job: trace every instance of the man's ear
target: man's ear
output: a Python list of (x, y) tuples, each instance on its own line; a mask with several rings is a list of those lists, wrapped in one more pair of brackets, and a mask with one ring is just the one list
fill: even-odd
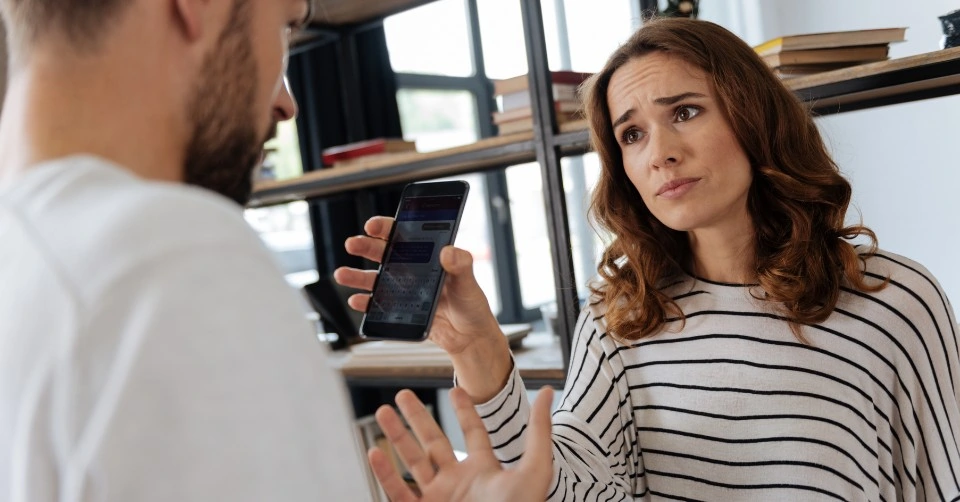
[(195, 41), (199, 39), (203, 36), (206, 22), (205, 16), (205, 12), (209, 7), (209, 0), (173, 0), (173, 5), (175, 18), (180, 22), (181, 27), (184, 31), (184, 35), (191, 41)]

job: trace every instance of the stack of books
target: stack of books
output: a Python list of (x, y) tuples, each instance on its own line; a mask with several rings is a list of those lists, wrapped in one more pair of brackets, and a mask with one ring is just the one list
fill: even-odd
[(340, 166), (354, 162), (360, 159), (368, 159), (374, 156), (381, 156), (404, 152), (416, 152), (416, 143), (398, 138), (378, 138), (327, 148), (322, 151), (322, 161), (324, 166)]
[[(498, 111), (493, 113), (493, 121), (498, 127), (498, 135), (504, 135), (533, 129), (533, 120), (529, 84), (527, 75), (521, 75), (510, 79), (494, 80), (494, 94), (498, 102)], [(580, 119), (582, 106), (578, 93), (578, 87), (592, 74), (572, 71), (553, 71), (551, 75), (554, 104), (558, 124)]]
[(806, 34), (778, 37), (753, 48), (781, 78), (789, 78), (838, 69), (888, 59), (889, 44), (903, 41), (906, 28), (884, 28), (880, 29), (858, 30)]

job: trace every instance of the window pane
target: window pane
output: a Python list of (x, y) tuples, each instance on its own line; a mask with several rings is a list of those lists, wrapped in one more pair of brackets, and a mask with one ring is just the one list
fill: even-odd
[[(569, 43), (568, 46), (571, 68), (578, 71), (595, 72), (601, 69), (610, 55), (632, 34), (635, 26), (639, 26), (639, 20), (634, 12), (635, 8), (630, 5), (638, 0), (593, 0), (586, 2), (579, 0), (564, 0), (564, 6)], [(554, 60), (551, 54), (551, 68), (555, 70)], [(553, 3), (557, 0), (544, 0), (544, 3)]]
[[(541, 4), (550, 70), (570, 69), (591, 72), (598, 71), (612, 52), (629, 37), (638, 21), (631, 3), (637, 0), (598, 0), (587, 2), (580, 0), (564, 0), (562, 4), (565, 15), (568, 40), (561, 44), (557, 13), (557, 0), (543, 0)], [(527, 67), (521, 8), (517, 0), (485, 0), (478, 2), (478, 6), (486, 72), (488, 77), (495, 79), (507, 78), (526, 73)]]
[(524, 308), (531, 309), (555, 301), (554, 276), (544, 203), (540, 165), (535, 163), (512, 166), (506, 170), (511, 213), (514, 233), (522, 299)]
[[(532, 163), (512, 167), (507, 170), (508, 184), (524, 308), (535, 308), (555, 301), (553, 261), (543, 257), (552, 257), (548, 232), (540, 166)], [(599, 159), (595, 153), (562, 159), (570, 235), (578, 295), (583, 300), (590, 294), (586, 283), (596, 276), (596, 267), (603, 250), (603, 242), (587, 217), (591, 193), (598, 179), (600, 171)]]
[(296, 123), (293, 119), (277, 123), (277, 133), (275, 137), (266, 143), (265, 148), (267, 153), (259, 174), (260, 179), (283, 180), (297, 177), (303, 174), (302, 160)]
[(516, 0), (480, 0), (478, 4), (478, 9), (486, 75), (490, 78), (497, 79), (503, 79), (527, 73), (527, 65), (520, 2)]
[(416, 141), (418, 151), (423, 152), (432, 151), (472, 143), (478, 139), (478, 127), (476, 103), (472, 93), (465, 91), (445, 91), (421, 89), (400, 89), (397, 94), (398, 106), (405, 140)]
[(244, 215), (246, 220), (259, 235), (268, 248), (272, 251), (288, 282), (293, 287), (298, 288), (318, 280), (313, 239), (307, 201), (296, 201), (287, 204), (262, 208), (246, 209)]
[(565, 190), (567, 197), (568, 213), (572, 250), (579, 297), (585, 300), (589, 295), (588, 282), (595, 278), (598, 263), (604, 246), (600, 236), (588, 218), (588, 211), (590, 203), (590, 197), (599, 177), (600, 171), (599, 157), (594, 152), (581, 156), (562, 159)]
[(474, 69), (464, 0), (441, 0), (388, 17), (384, 21), (384, 25), (391, 64), (395, 72), (402, 73), (416, 73), (466, 77), (474, 74)]
[[(478, 124), (475, 98), (469, 91), (443, 91), (420, 89), (400, 89), (397, 95), (402, 127), (405, 139), (416, 142), (418, 151), (427, 152), (472, 143), (478, 139)], [(474, 258), (474, 271), (479, 284), (486, 294), (493, 312), (499, 312), (500, 302), (497, 292), (492, 253), (489, 219), (486, 203), (487, 193), (484, 178), (481, 174), (471, 174), (448, 179), (464, 179), (470, 184), (470, 191), (456, 241), (456, 245), (470, 252)]]
[(470, 185), (470, 191), (456, 240), (455, 245), (470, 252), (474, 260), (474, 274), (481, 288), (487, 297), (491, 310), (495, 313), (499, 313), (501, 304), (498, 294), (493, 258), (492, 242), (490, 231), (489, 214), (487, 210), (486, 201), (488, 199), (485, 180), (482, 174), (475, 173), (448, 179), (459, 179), (467, 181)]

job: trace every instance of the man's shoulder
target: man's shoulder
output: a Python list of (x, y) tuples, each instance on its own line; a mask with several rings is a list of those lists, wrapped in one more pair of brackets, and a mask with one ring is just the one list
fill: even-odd
[(242, 208), (222, 197), (200, 189), (172, 183), (153, 182), (140, 179), (104, 161), (93, 158), (81, 157), (61, 160), (38, 168), (44, 170), (27, 179), (20, 191), (13, 194), (15, 207), (34, 237), (46, 250), (50, 258), (59, 262), (65, 272), (79, 281), (91, 280), (87, 275), (95, 274), (101, 277), (154, 260), (204, 255), (203, 250), (214, 252), (220, 250), (264, 252), (259, 240), (243, 219)]

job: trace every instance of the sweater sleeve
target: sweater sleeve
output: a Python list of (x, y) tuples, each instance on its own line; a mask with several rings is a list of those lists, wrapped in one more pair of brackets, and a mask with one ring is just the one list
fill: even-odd
[[(629, 390), (623, 377), (625, 369), (616, 354), (616, 345), (604, 331), (602, 316), (591, 307), (582, 312), (575, 331), (565, 393), (560, 405), (553, 415), (553, 444), (554, 472), (547, 501), (586, 500), (623, 500), (630, 499), (646, 490), (637, 484), (642, 470), (636, 448), (636, 430), (632, 418)], [(504, 465), (509, 467), (519, 460), (524, 450), (526, 425), (530, 415), (530, 405), (518, 369), (515, 367), (504, 389), (490, 401), (477, 407), (490, 435), (495, 453)]]

